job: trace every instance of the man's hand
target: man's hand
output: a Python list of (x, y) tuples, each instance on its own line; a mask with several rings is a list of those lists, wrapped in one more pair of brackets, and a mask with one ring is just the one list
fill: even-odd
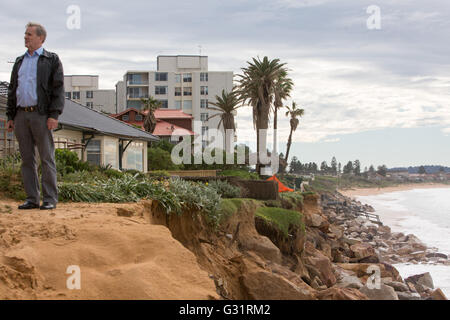
[(49, 130), (52, 130), (57, 128), (58, 126), (58, 120), (52, 118), (48, 118), (47, 121), (47, 126)]
[(9, 120), (7, 123), (7, 132), (12, 132), (14, 129), (14, 122), (13, 120)]

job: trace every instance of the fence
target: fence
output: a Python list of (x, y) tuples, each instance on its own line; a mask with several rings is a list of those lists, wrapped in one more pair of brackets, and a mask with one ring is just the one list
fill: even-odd
[(19, 150), (17, 141), (13, 132), (7, 132), (6, 126), (7, 120), (3, 119), (0, 119), (0, 158), (3, 158), (7, 156), (15, 154)]

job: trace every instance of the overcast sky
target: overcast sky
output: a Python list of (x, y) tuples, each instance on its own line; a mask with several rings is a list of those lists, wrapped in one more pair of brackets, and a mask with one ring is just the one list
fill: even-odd
[[(333, 155), (343, 164), (350, 160), (359, 159), (363, 166), (386, 164), (390, 167), (423, 164), (438, 164), (450, 166), (450, 40), (450, 2), (446, 0), (399, 0), (395, 1), (379, 0), (321, 0), (155, 1), (1, 1), (0, 16), (2, 39), (0, 43), (0, 80), (9, 80), (12, 64), (8, 63), (24, 52), (23, 33), (27, 21), (36, 21), (45, 25), (49, 34), (44, 48), (59, 54), (67, 74), (96, 74), (100, 76), (100, 88), (113, 88), (127, 70), (156, 70), (156, 56), (160, 54), (200, 54), (209, 56), (209, 70), (239, 72), (253, 56), (279, 58), (282, 62), (286, 62), (295, 85), (289, 105), (293, 99), (306, 110), (295, 135), (292, 153), (303, 161), (330, 161)], [(237, 115), (239, 141), (251, 143), (256, 139), (252, 128), (250, 108), (241, 108)], [(374, 4), (381, 12), (380, 29), (369, 29), (366, 24), (372, 15), (365, 10)], [(283, 152), (289, 131), (289, 120), (282, 115), (279, 124), (279, 149)], [(80, 29), (69, 29), (66, 22), (74, 16), (66, 11), (70, 5), (78, 6), (81, 12)]]

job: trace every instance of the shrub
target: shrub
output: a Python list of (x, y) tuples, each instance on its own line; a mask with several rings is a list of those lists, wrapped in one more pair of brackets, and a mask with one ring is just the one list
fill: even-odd
[(19, 152), (16, 153), (12, 155), (9, 155), (3, 158), (0, 158), (0, 169), (2, 172), (10, 174), (15, 173), (20, 173), (21, 163), (21, 157)]
[(151, 149), (152, 148), (158, 148), (166, 151), (170, 153), (172, 153), (171, 152), (175, 145), (166, 140), (162, 139), (156, 143), (152, 143)]
[(105, 175), (109, 178), (120, 178), (124, 176), (124, 173), (120, 171), (110, 168), (111, 169), (107, 169), (102, 172)]
[(180, 212), (181, 206), (175, 194), (167, 190), (167, 187), (158, 181), (154, 181), (146, 179), (138, 179), (137, 175), (124, 174), (121, 178), (95, 179), (85, 182), (62, 182), (58, 183), (59, 191), (59, 197), (61, 201), (88, 202), (134, 202), (144, 198), (148, 198), (157, 200), (167, 213), (174, 212)]
[(88, 162), (80, 161), (76, 153), (71, 151), (67, 149), (55, 149), (55, 160), (58, 173), (63, 176), (69, 173), (72, 173), (76, 171), (93, 171), (94, 167), (90, 164)]
[(221, 198), (215, 189), (209, 187), (202, 183), (198, 183), (177, 179), (171, 179), (170, 182), (169, 190), (176, 194), (182, 206), (192, 209), (196, 209), (201, 211), (206, 214), (208, 222), (216, 226), (219, 225), (221, 219), (220, 202)]
[(163, 170), (154, 170), (156, 171), (147, 172), (146, 175), (147, 177), (155, 179), (162, 179), (169, 178), (170, 176), (170, 175), (167, 171)]
[(285, 202), (288, 202), (291, 206), (291, 208), (294, 208), (301, 207), (303, 203), (303, 197), (302, 193), (298, 192), (285, 192), (280, 194), (281, 199)]
[(163, 149), (159, 148), (149, 148), (148, 151), (148, 170), (174, 170), (178, 168), (178, 166), (173, 163), (171, 159), (171, 154), (167, 151)]
[(241, 192), (240, 188), (232, 185), (225, 181), (219, 180), (212, 180), (208, 182), (208, 186), (211, 188), (215, 189), (217, 193), (221, 195), (224, 198), (237, 198), (239, 197)]
[(255, 172), (249, 172), (248, 170), (232, 169), (230, 170), (223, 170), (218, 173), (219, 176), (230, 176), (237, 177), (241, 179), (248, 180), (258, 180), (260, 179), (259, 175)]

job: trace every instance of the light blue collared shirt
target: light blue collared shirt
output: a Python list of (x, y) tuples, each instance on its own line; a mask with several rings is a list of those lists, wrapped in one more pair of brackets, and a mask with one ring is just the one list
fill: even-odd
[(37, 105), (38, 101), (37, 94), (37, 65), (39, 57), (43, 51), (43, 47), (41, 47), (35, 51), (31, 57), (28, 51), (26, 52), (20, 68), (18, 74), (18, 87), (16, 93), (17, 101), (17, 105), (23, 107), (32, 106)]

